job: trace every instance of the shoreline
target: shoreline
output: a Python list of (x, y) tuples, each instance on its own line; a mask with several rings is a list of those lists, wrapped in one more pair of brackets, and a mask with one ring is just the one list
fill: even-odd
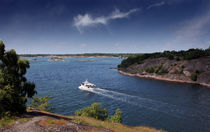
[(137, 73), (138, 74), (134, 74), (126, 72), (119, 70), (118, 71), (119, 73), (125, 75), (129, 76), (133, 76), (142, 78), (146, 78), (151, 79), (165, 81), (172, 82), (185, 83), (192, 84), (196, 84), (210, 88), (210, 84), (195, 82), (189, 81), (179, 80), (171, 79), (167, 78), (157, 77), (149, 75), (141, 75)]

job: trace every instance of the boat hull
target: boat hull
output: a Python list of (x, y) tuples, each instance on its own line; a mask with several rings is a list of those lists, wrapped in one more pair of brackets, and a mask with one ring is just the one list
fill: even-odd
[(89, 91), (93, 91), (95, 89), (93, 88), (89, 88), (85, 86), (79, 86), (78, 88), (81, 90)]

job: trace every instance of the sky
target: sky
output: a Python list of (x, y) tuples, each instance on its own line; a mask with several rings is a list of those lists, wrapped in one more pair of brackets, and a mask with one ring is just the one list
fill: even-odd
[(63, 54), (86, 53), (148, 53), (169, 50), (186, 50), (190, 48), (200, 48), (207, 49), (210, 45), (210, 0), (0, 0), (0, 39), (3, 40), (6, 46), (7, 50), (14, 49), (20, 54)]

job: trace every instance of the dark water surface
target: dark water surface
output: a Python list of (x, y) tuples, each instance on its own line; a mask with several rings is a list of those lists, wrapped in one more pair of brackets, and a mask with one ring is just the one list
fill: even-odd
[[(40, 60), (34, 61), (30, 61), (31, 67), (26, 74), (29, 80), (36, 83), (36, 89), (38, 92), (38, 96), (43, 96), (50, 94), (53, 98), (51, 101), (52, 107), (56, 108), (53, 112), (68, 115), (73, 115), (75, 111), (91, 104), (94, 102), (99, 102), (109, 110), (110, 114), (114, 113), (115, 109), (120, 108), (123, 112), (123, 123), (134, 126), (139, 125), (143, 125), (153, 127), (160, 129), (160, 128), (171, 132), (210, 132), (210, 89), (202, 86), (188, 84), (176, 83), (132, 77), (119, 74), (116, 69), (108, 69), (111, 67), (116, 67), (121, 61), (121, 59), (115, 58), (66, 58), (68, 61), (48, 61), (49, 58), (45, 57), (36, 57)], [(92, 93), (79, 90), (78, 87), (82, 81), (87, 80), (97, 85), (97, 89)], [(85, 60), (96, 60), (94, 61), (83, 61)]]

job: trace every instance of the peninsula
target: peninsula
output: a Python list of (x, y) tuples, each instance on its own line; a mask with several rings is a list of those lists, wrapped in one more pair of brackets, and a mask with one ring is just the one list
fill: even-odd
[(149, 78), (153, 79), (169, 81), (186, 83), (199, 84), (205, 86), (210, 87), (210, 48), (209, 48), (205, 50), (201, 49), (190, 49), (186, 51), (168, 51), (146, 54), (139, 54), (129, 56), (126, 60), (125, 58), (118, 67), (120, 73), (125, 75), (134, 76), (145, 78)]

